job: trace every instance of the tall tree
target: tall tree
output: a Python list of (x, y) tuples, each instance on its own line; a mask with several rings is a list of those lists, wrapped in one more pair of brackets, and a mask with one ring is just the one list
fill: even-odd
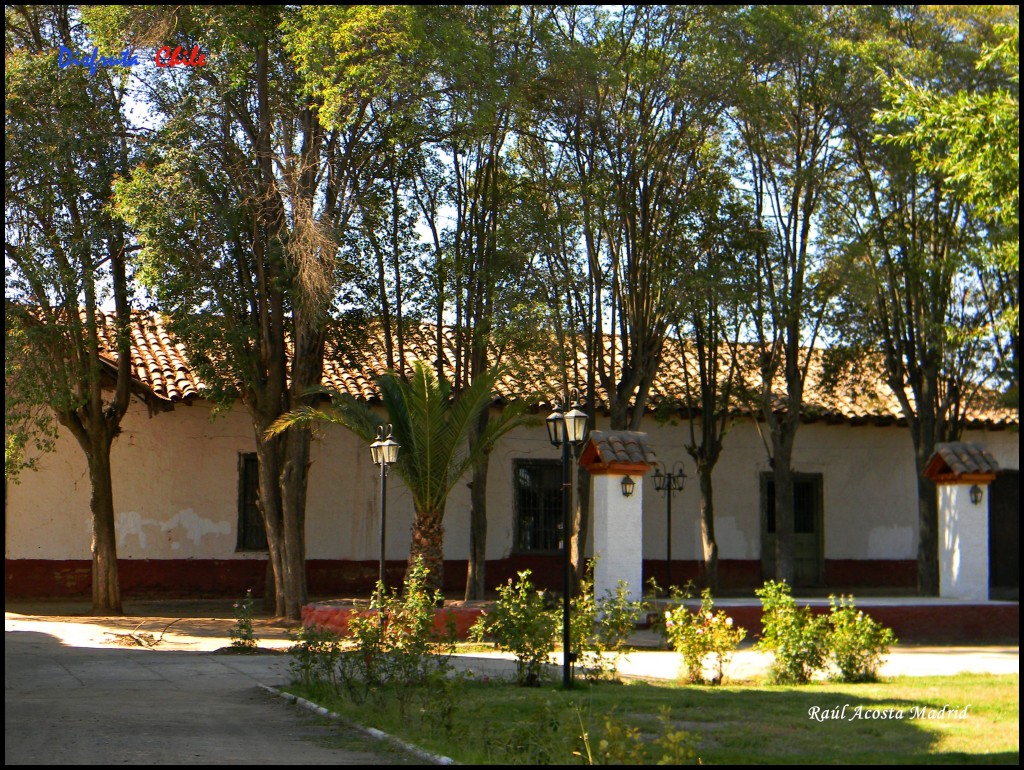
[[(826, 269), (826, 245), (820, 225), (829, 195), (840, 192), (833, 184), (845, 160), (839, 150), (842, 122), (841, 99), (858, 92), (858, 84), (851, 85), (849, 59), (842, 42), (850, 35), (850, 10), (844, 7), (804, 6), (747, 6), (740, 15), (734, 44), (744, 71), (735, 90), (737, 98), (733, 111), (737, 152), (745, 166), (740, 185), (748, 193), (760, 237), (755, 255), (757, 282), (750, 309), (761, 383), (757, 406), (770, 432), (770, 458), (774, 476), (776, 540), (776, 578), (792, 582), (795, 574), (793, 546), (794, 511), (792, 459), (808, 370), (830, 296), (835, 292)], [(784, 389), (780, 405), (776, 387)]]
[[(305, 58), (322, 30), (309, 19), (332, 9), (190, 7), (156, 11), (117, 10), (108, 34), (130, 36), (139, 47), (198, 41), (206, 54), (206, 66), (150, 72), (147, 102), (163, 122), (147, 159), (118, 190), (119, 211), (137, 228), (141, 244), (140, 264), (175, 332), (216, 400), (240, 398), (252, 421), (259, 464), (259, 505), (266, 526), (276, 614), (297, 619), (305, 599), (305, 506), (310, 440), (308, 429), (272, 436), (266, 431), (281, 414), (317, 398), (309, 392), (320, 385), (325, 347), (325, 330), (338, 281), (337, 242), (350, 221), (380, 134), (368, 130), (377, 115), (366, 108), (372, 97), (376, 70), (350, 63), (347, 73), (358, 82), (343, 101), (328, 102), (311, 86), (317, 73)], [(360, 9), (333, 9), (356, 15)]]
[[(680, 310), (679, 280), (691, 270), (697, 256), (693, 224), (702, 217), (708, 169), (713, 168), (720, 140), (727, 72), (713, 64), (722, 58), (715, 43), (726, 11), (713, 7), (675, 6), (628, 6), (613, 12), (597, 9), (559, 9), (548, 49), (550, 102), (543, 115), (546, 138), (558, 148), (558, 161), (547, 166), (570, 178), (571, 199), (555, 197), (562, 210), (574, 209), (579, 235), (573, 245), (583, 256), (573, 259), (553, 250), (548, 263), (559, 270), (582, 269), (582, 276), (562, 275), (552, 285), (586, 287), (562, 315), (570, 340), (577, 332), (586, 351), (587, 370), (573, 385), (585, 385), (588, 412), (593, 419), (599, 387), (607, 396), (612, 429), (636, 429), (642, 419), (672, 320)], [(588, 535), (587, 476), (581, 473), (581, 504), (573, 537), (576, 568), (582, 570), (581, 545)], [(575, 362), (577, 347), (562, 357)]]
[(993, 310), (990, 320), (999, 367), (998, 375), (1007, 385), (1010, 402), (1019, 406), (1019, 9), (1013, 5), (989, 9), (982, 24), (973, 24), (982, 49), (971, 77), (941, 83), (941, 87), (914, 74), (891, 73), (883, 80), (884, 94), (890, 105), (879, 117), (890, 126), (884, 140), (911, 149), (918, 169), (942, 175), (947, 185), (961, 192), (974, 217), (984, 226), (985, 244), (979, 271)]
[[(530, 125), (523, 125), (535, 93), (539, 70), (536, 41), (545, 23), (545, 12), (533, 6), (470, 6), (435, 9), (424, 14), (437, 59), (433, 81), (434, 97), (425, 104), (425, 121), (435, 129), (430, 148), (434, 161), (418, 181), (425, 220), (431, 230), (435, 246), (434, 313), (454, 320), (454, 386), (456, 394), (503, 363), (507, 349), (523, 357), (532, 345), (527, 280), (533, 255), (523, 248), (524, 234), (516, 227), (523, 219), (515, 214), (521, 192), (515, 149), (517, 139)], [(487, 484), (490, 452), (477, 453), (470, 484), (470, 550), (465, 598), (484, 598), (487, 528)], [(490, 412), (484, 409), (470, 431), (469, 442), (475, 446), (488, 431)], [(446, 207), (449, 225), (441, 226), (439, 205)], [(446, 353), (439, 346), (435, 353), (440, 361)]]
[[(937, 443), (959, 439), (967, 415), (992, 371), (992, 337), (987, 332), (1002, 294), (985, 290), (982, 254), (991, 249), (993, 230), (980, 227), (984, 214), (971, 202), (972, 192), (942, 163), (933, 163), (938, 137), (928, 137), (921, 126), (939, 118), (931, 115), (920, 123), (908, 106), (909, 93), (927, 83), (937, 98), (953, 98), (958, 91), (1005, 87), (1016, 73), (1004, 72), (994, 80), (976, 67), (984, 42), (992, 40), (992, 10), (918, 9), (881, 19), (860, 49), (864, 72), (888, 71), (883, 87), (866, 88), (875, 101), (847, 113), (846, 143), (851, 159), (850, 196), (843, 210), (849, 234), (849, 250), (857, 272), (850, 275), (851, 299), (864, 321), (864, 345), (881, 353), (888, 384), (899, 400), (913, 439), (918, 475), (918, 588), (928, 596), (938, 592), (938, 512), (935, 485), (921, 474)], [(994, 171), (995, 179), (1015, 178), (1017, 160), (1005, 156)], [(998, 182), (1003, 207), (1012, 208), (1015, 191)], [(885, 107), (884, 98), (903, 106), (876, 115), (869, 109)]]
[[(717, 8), (690, 6), (628, 6), (613, 14), (598, 17), (595, 77), (582, 81), (591, 85), (589, 92), (565, 105), (563, 140), (571, 145), (588, 226), (601, 232), (583, 236), (585, 248), (603, 247), (603, 253), (590, 255), (589, 263), (598, 309), (595, 332), (599, 383), (608, 395), (612, 429), (635, 429), (642, 418), (673, 312), (680, 301), (674, 284), (693, 267), (696, 252), (692, 238), (692, 225), (700, 216), (707, 173), (715, 161), (725, 103), (716, 68), (708, 64), (716, 55), (713, 39), (723, 16)], [(611, 349), (606, 349), (604, 311), (608, 312)]]
[[(320, 118), (327, 124), (351, 113), (353, 94), (367, 94), (366, 112), (377, 116), (370, 129), (381, 141), (373, 163), (378, 179), (358, 201), (358, 245), (373, 265), (369, 309), (382, 320), (388, 364), (400, 375), (406, 373), (403, 319), (419, 315), (437, 319), (435, 363), (439, 377), (450, 351), (442, 326), (451, 323), (454, 336), (453, 386), (456, 400), (463, 389), (498, 365), (514, 331), (524, 326), (514, 322), (524, 254), (507, 231), (513, 181), (509, 153), (524, 92), (535, 79), (529, 73), (532, 8), (487, 6), (423, 8), (387, 6), (302, 11), (303, 29), (292, 37), (301, 41), (299, 67), (324, 105)], [(471, 546), (466, 596), (482, 597), (486, 538), (486, 488), (488, 456), (479, 452), (471, 486)], [(474, 444), (486, 431), (490, 412), (479, 412), (469, 440)], [(431, 234), (425, 250), (413, 233), (419, 223)], [(350, 49), (359, 40), (357, 54)]]
[[(724, 195), (719, 211), (709, 210), (709, 216), (701, 223), (698, 258), (694, 271), (682, 284), (685, 298), (680, 314), (674, 321), (678, 346), (676, 350), (683, 373), (683, 402), (678, 405), (687, 415), (689, 435), (685, 448), (695, 462), (700, 494), (700, 520), (704, 583), (716, 594), (719, 588), (718, 565), (718, 546), (715, 538), (713, 473), (722, 452), (725, 436), (735, 415), (735, 398), (742, 367), (750, 364), (739, 355), (739, 338), (745, 326), (745, 309), (754, 284), (749, 257), (755, 248), (756, 229), (736, 196), (731, 199)], [(722, 178), (723, 187), (730, 182)]]
[[(7, 6), (5, 14), (5, 370), (17, 376), (5, 399), (5, 427), (15, 435), (26, 427), (23, 418), (33, 415), (49, 422), (35, 407), (44, 406), (75, 439), (85, 453), (92, 492), (92, 613), (121, 614), (122, 602), (118, 577), (111, 447), (130, 402), (130, 300), (127, 263), (130, 234), (108, 209), (116, 176), (129, 172), (136, 140), (126, 114), (127, 67), (59, 66), (62, 48), (84, 58), (93, 46), (74, 6)], [(109, 323), (101, 306), (111, 299), (114, 307)], [(108, 349), (111, 330), (115, 351)]]

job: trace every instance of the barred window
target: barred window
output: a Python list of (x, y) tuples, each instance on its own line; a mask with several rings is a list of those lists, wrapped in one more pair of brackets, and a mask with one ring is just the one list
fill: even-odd
[(238, 534), (236, 551), (264, 551), (268, 549), (264, 522), (257, 503), (259, 487), (258, 461), (256, 453), (244, 453), (239, 455)]
[(562, 496), (561, 463), (556, 460), (517, 460), (514, 464), (515, 510), (516, 515), (515, 550), (519, 552), (558, 552), (562, 546)]

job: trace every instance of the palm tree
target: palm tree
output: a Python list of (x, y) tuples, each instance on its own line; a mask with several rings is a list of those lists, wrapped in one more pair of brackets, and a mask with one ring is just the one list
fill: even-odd
[(524, 421), (526, 400), (506, 406), (499, 419), (490, 421), (484, 435), (469, 449), (467, 438), (470, 428), (482, 411), (492, 404), (492, 390), (499, 375), (498, 371), (490, 371), (453, 397), (450, 383), (436, 375), (427, 363), (415, 361), (408, 381), (390, 372), (377, 380), (388, 419), (349, 395), (326, 390), (334, 405), (323, 409), (302, 407), (279, 418), (269, 429), (270, 434), (280, 433), (294, 426), (326, 421), (343, 425), (368, 443), (375, 439), (379, 427), (390, 422), (394, 438), (403, 447), (398, 460), (393, 467), (410, 491), (414, 503), (415, 517), (408, 564), (410, 568), (419, 555), (428, 571), (430, 590), (440, 589), (443, 584), (443, 519), (448, 495), (455, 484), (476, 460), (491, 449), (499, 438)]

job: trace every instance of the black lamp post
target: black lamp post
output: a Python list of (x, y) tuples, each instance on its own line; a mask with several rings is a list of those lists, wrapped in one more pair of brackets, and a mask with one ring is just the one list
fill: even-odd
[(380, 542), (379, 581), (382, 592), (385, 586), (386, 530), (386, 479), (388, 466), (396, 462), (400, 446), (392, 437), (392, 424), (385, 426), (378, 426), (376, 439), (370, 446), (371, 455), (374, 463), (380, 466)]
[(666, 493), (667, 541), (666, 572), (667, 588), (671, 587), (672, 583), (671, 572), (672, 535), (671, 520), (672, 498), (674, 492), (684, 489), (684, 481), (686, 477), (682, 462), (677, 460), (671, 472), (662, 472), (662, 466), (656, 469), (653, 478), (655, 489)]
[[(576, 397), (577, 405), (567, 413), (563, 413), (562, 403), (555, 402), (553, 412), (546, 420), (549, 439), (554, 446), (562, 449), (563, 556), (563, 686), (568, 689), (572, 687), (572, 664), (575, 659), (575, 654), (571, 652), (570, 625), (570, 602), (571, 580), (570, 545), (571, 525), (571, 492), (570, 447), (574, 454), (583, 443), (586, 433), (587, 415), (579, 409), (578, 392), (574, 391), (569, 395)], [(570, 399), (566, 398), (563, 403), (569, 403)]]

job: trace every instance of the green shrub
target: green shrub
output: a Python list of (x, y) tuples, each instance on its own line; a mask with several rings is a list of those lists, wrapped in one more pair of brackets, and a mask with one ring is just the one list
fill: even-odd
[(830, 628), (828, 639), (829, 652), (836, 671), (833, 678), (847, 682), (877, 681), (877, 673), (882, 661), (882, 656), (888, 653), (889, 647), (897, 641), (892, 630), (879, 624), (862, 611), (857, 610), (852, 596), (830, 596), (831, 611), (828, 620)]
[(475, 639), (492, 641), (501, 649), (507, 650), (515, 656), (517, 666), (516, 679), (519, 684), (526, 686), (539, 686), (543, 677), (544, 665), (554, 649), (558, 623), (558, 614), (546, 606), (542, 592), (535, 590), (529, 579), (530, 571), (526, 570), (518, 573), (518, 581), (513, 584), (511, 578), (506, 585), (498, 589), (498, 599), (493, 610), (481, 616), (470, 630)]
[(637, 618), (644, 609), (643, 601), (629, 599), (629, 585), (624, 581), (620, 581), (615, 591), (606, 591), (604, 596), (598, 599), (595, 595), (593, 577), (596, 560), (590, 559), (588, 563), (586, 572), (580, 586), (579, 594), (571, 600), (570, 627), (571, 648), (577, 655), (577, 665), (582, 675), (590, 681), (616, 680), (618, 660), (635, 628)]
[(337, 685), (337, 667), (342, 651), (342, 642), (340, 636), (328, 630), (311, 627), (302, 627), (295, 638), (295, 643), (288, 649), (291, 657), (290, 666), (295, 680), (303, 684), (311, 686), (329, 685), (333, 687)]
[[(734, 624), (733, 619), (721, 610), (715, 611), (710, 589), (704, 589), (701, 596), (701, 607), (695, 611), (687, 610), (680, 600), (687, 597), (685, 593), (676, 592), (675, 596), (680, 604), (665, 611), (660, 625), (662, 632), (669, 644), (683, 658), (684, 676), (691, 683), (721, 684), (724, 676), (724, 670), (739, 644), (746, 636), (746, 630)], [(705, 677), (705, 671), (709, 667), (713, 673), (711, 677)]]
[(427, 571), (418, 558), (409, 573), (401, 595), (388, 591), (379, 583), (371, 603), (371, 609), (376, 609), (378, 614), (353, 616), (349, 622), (349, 629), (355, 649), (338, 657), (338, 676), (354, 701), (361, 702), (371, 695), (381, 701), (394, 697), (402, 713), (416, 689), (450, 670), (450, 658), (454, 651), (454, 631), (450, 624), (446, 633), (439, 633), (434, 629), (435, 606), (443, 600), (443, 595), (428, 590)]
[(234, 603), (233, 610), (236, 624), (230, 629), (231, 645), (234, 649), (245, 652), (256, 652), (258, 639), (255, 635), (253, 621), (255, 600), (252, 595), (252, 590), (248, 589), (244, 598), (239, 602)]
[(814, 615), (808, 607), (798, 608), (791, 594), (791, 589), (786, 582), (769, 581), (755, 592), (762, 602), (762, 635), (757, 645), (758, 649), (772, 651), (774, 658), (770, 674), (773, 683), (784, 684), (801, 684), (809, 682), (815, 672), (824, 668), (828, 659), (828, 620), (824, 617)]

